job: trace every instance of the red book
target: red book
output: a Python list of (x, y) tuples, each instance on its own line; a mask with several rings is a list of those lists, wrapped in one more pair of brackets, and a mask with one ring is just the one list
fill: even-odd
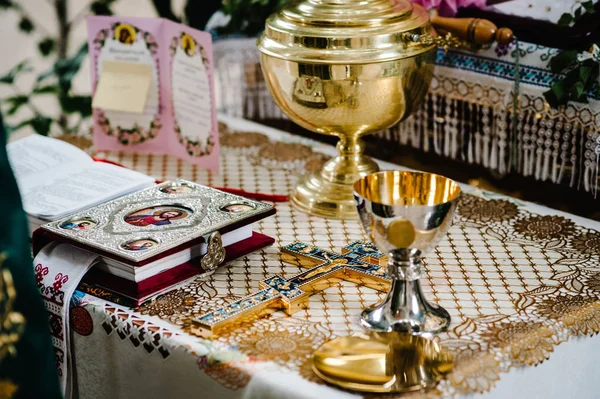
[[(134, 307), (139, 306), (150, 299), (177, 288), (194, 279), (200, 271), (197, 259), (185, 263), (137, 283), (99, 270), (93, 269), (88, 272), (82, 281), (78, 289), (84, 292), (125, 306)], [(273, 244), (275, 240), (264, 234), (253, 232), (251, 237), (226, 247), (226, 257), (223, 264), (239, 258)]]
[(133, 193), (44, 225), (32, 234), (34, 255), (50, 242), (63, 242), (99, 254), (99, 260), (83, 279), (81, 289), (86, 292), (99, 295), (108, 299), (138, 305), (155, 296), (177, 287), (201, 273), (212, 271), (218, 260), (224, 263), (273, 244), (274, 240), (268, 236), (252, 231), (252, 223), (274, 214), (276, 209), (271, 205), (183, 180), (168, 182)]

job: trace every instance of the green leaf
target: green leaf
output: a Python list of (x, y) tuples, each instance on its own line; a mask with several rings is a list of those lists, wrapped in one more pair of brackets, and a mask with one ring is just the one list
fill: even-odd
[(64, 112), (68, 114), (74, 113), (78, 113), (83, 117), (81, 118), (86, 118), (90, 116), (92, 111), (91, 103), (92, 101), (90, 96), (86, 96), (78, 95), (73, 96), (61, 95), (59, 97), (59, 101)]
[(29, 99), (30, 98), (26, 95), (15, 95), (4, 99), (4, 103), (8, 104), (8, 109), (6, 113), (9, 116), (13, 115), (24, 105), (28, 103)]
[(39, 116), (34, 118), (33, 118), (30, 123), (35, 132), (41, 135), (46, 136), (49, 134), (50, 128), (53, 121), (52, 119), (44, 116)]
[(184, 8), (185, 21), (187, 25), (200, 30), (205, 30), (206, 24), (214, 13), (220, 9), (221, 5), (220, 1), (192, 0), (188, 0)]
[(90, 12), (96, 15), (113, 15), (113, 13), (110, 7), (114, 2), (114, 0), (95, 0), (97, 1), (93, 1), (90, 5)]
[(559, 104), (566, 104), (566, 101), (568, 101), (568, 86), (566, 85), (564, 79), (553, 84), (550, 88), (551, 91), (555, 97)]
[(59, 91), (59, 87), (54, 84), (50, 84), (52, 85), (48, 85), (37, 87), (35, 87), (32, 91), (33, 94), (53, 94), (58, 92)]
[(62, 91), (66, 93), (70, 91), (72, 80), (79, 70), (83, 61), (86, 57), (88, 52), (88, 47), (86, 43), (80, 47), (80, 48), (75, 55), (71, 58), (57, 61), (54, 65), (54, 72), (58, 78), (59, 84)]
[(582, 15), (583, 11), (583, 9), (584, 8), (580, 7), (576, 9), (574, 14), (575, 20), (579, 19)]
[(52, 69), (43, 73), (42, 73), (37, 77), (36, 82), (39, 83), (55, 75), (54, 68), (52, 68)]
[[(271, 14), (280, 10), (282, 6), (289, 2), (289, 0), (225, 0), (221, 9), (226, 15), (232, 16), (226, 27), (218, 29), (218, 32), (223, 34), (232, 33), (243, 33), (247, 35), (252, 36), (264, 30), (265, 19)], [(195, 0), (187, 0), (191, 2)]]
[(579, 72), (579, 77), (580, 81), (583, 85), (587, 85), (592, 74), (593, 67), (591, 66), (585, 66), (583, 65), (578, 68)]
[(28, 60), (24, 60), (19, 63), (3, 76), (0, 77), (0, 83), (9, 84), (13, 84), (18, 75), (22, 72), (28, 72), (32, 71), (32, 68), (28, 66)]
[(574, 23), (574, 18), (571, 14), (567, 13), (563, 13), (559, 19), (557, 23), (560, 26), (568, 27), (573, 21)]
[(577, 62), (578, 51), (573, 49), (571, 50), (566, 50), (559, 53), (551, 59), (549, 65), (552, 72), (556, 74), (561, 72), (570, 67)]
[(9, 129), (10, 129), (10, 133), (16, 132), (17, 131), (26, 126), (31, 125), (32, 122), (34, 118), (30, 119), (24, 120), (15, 125), (11, 125)]
[(42, 56), (46, 57), (47, 56), (54, 51), (56, 44), (54, 39), (50, 37), (45, 37), (45, 38), (41, 40), (38, 44), (38, 49), (42, 55)]
[(585, 10), (587, 14), (594, 14), (595, 12), (594, 5), (593, 1), (589, 0), (591, 1), (582, 2), (581, 5)]
[(580, 98), (584, 93), (584, 86), (582, 82), (576, 82), (571, 88), (568, 93), (574, 98)]
[[(152, 3), (158, 15), (158, 16), (177, 22), (181, 22), (179, 18), (174, 14), (171, 3), (171, 0), (152, 0)], [(190, 6), (191, 1), (186, 2), (186, 7)]]
[(30, 19), (23, 15), (19, 23), (19, 29), (23, 32), (28, 34), (34, 31), (34, 27), (33, 23)]
[(0, 9), (6, 9), (14, 7), (14, 5), (12, 1), (10, 0), (0, 0)]
[(585, 93), (584, 93), (579, 96), (580, 97), (575, 97), (570, 100), (572, 101), (582, 103), (589, 103), (589, 101)]
[(556, 96), (552, 90), (548, 90), (543, 93), (544, 97), (550, 106), (555, 109), (559, 107), (559, 102)]
[(12, 127), (12, 132), (16, 131), (26, 126), (31, 126), (35, 132), (41, 135), (46, 136), (49, 134), (51, 125), (53, 121), (51, 118), (44, 116), (38, 116), (33, 118), (25, 120), (16, 125)]

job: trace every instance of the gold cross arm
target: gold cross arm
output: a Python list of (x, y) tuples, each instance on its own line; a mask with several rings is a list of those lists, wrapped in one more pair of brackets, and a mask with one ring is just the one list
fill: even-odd
[(281, 248), (283, 262), (305, 265), (309, 263), (309, 269), (288, 279), (278, 276), (271, 277), (261, 282), (258, 291), (239, 300), (213, 310), (194, 319), (190, 332), (200, 336), (209, 336), (221, 333), (238, 325), (242, 322), (259, 318), (278, 310), (283, 310), (289, 315), (308, 306), (308, 298), (314, 293), (325, 289), (342, 281), (348, 281), (382, 291), (389, 289), (390, 280), (385, 273), (386, 258), (372, 244), (356, 241), (343, 248), (341, 253), (332, 252), (300, 242), (295, 242)]

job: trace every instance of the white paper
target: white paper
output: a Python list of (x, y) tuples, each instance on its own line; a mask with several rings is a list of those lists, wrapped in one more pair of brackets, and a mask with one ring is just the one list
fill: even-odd
[(172, 93), (174, 110), (176, 122), (181, 130), (181, 135), (192, 142), (199, 142), (205, 144), (212, 131), (212, 103), (208, 71), (204, 64), (200, 53), (196, 53), (192, 56), (188, 56), (181, 46), (177, 46), (172, 65)]
[(154, 184), (154, 179), (141, 173), (114, 165), (94, 161), (84, 152), (69, 144), (58, 140), (35, 135), (15, 142), (8, 145), (9, 160), (15, 173), (21, 194), (25, 211), (31, 216), (47, 220), (53, 220), (107, 201)]
[(35, 134), (16, 141), (12, 142), (7, 145), (7, 151), (9, 160), (14, 173), (18, 181), (27, 177), (38, 173), (61, 165), (68, 164), (93, 163), (91, 157), (78, 148), (61, 140), (53, 139)]
[(145, 106), (141, 114), (111, 110), (104, 110), (104, 114), (110, 122), (112, 126), (127, 130), (135, 128), (137, 126), (148, 127), (158, 112), (160, 100), (159, 87), (159, 73), (155, 62), (150, 51), (147, 47), (145, 40), (138, 40), (130, 44), (124, 44), (113, 38), (108, 38), (99, 55), (97, 67), (98, 69), (97, 76), (102, 76), (104, 61), (115, 61), (145, 64), (151, 66), (152, 70), (151, 75), (152, 80), (148, 93)]

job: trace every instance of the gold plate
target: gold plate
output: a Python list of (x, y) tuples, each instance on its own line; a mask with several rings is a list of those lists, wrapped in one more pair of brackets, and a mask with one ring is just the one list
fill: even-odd
[(328, 383), (350, 390), (381, 393), (405, 392), (434, 387), (453, 367), (453, 358), (450, 352), (433, 341), (422, 336), (399, 333), (372, 333), (368, 335), (335, 338), (319, 347), (313, 356), (313, 369), (318, 376)]

